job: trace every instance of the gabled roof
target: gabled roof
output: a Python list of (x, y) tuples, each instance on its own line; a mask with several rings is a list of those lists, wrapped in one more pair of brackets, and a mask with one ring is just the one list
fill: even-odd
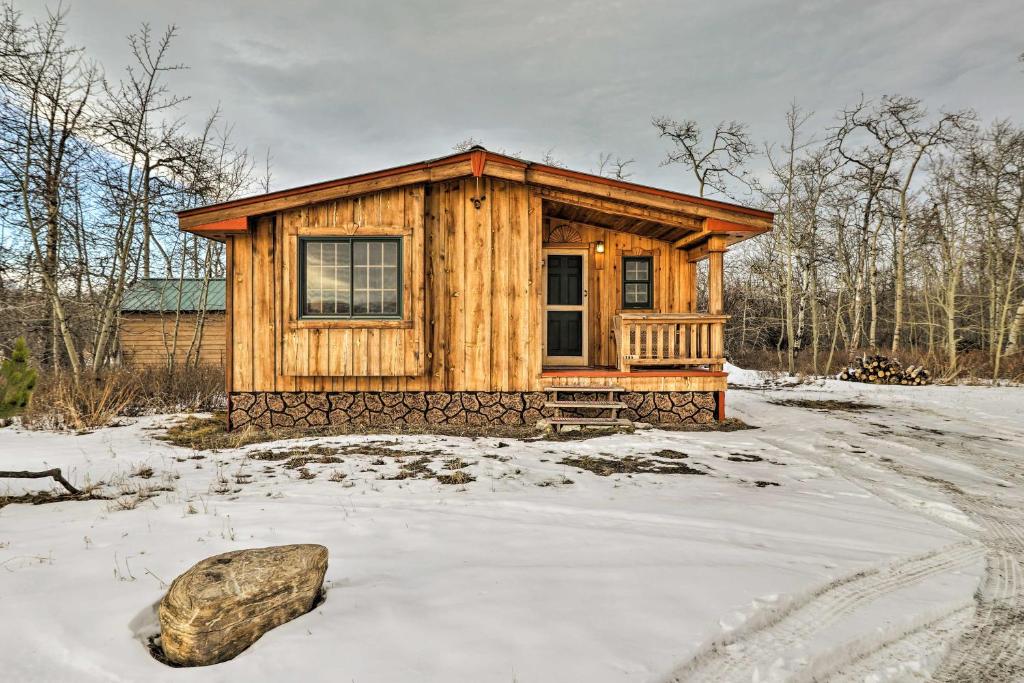
[(122, 313), (161, 312), (174, 313), (178, 308), (178, 296), (180, 284), (181, 296), (180, 310), (184, 312), (192, 312), (204, 309), (209, 312), (221, 312), (225, 310), (225, 280), (221, 278), (209, 280), (206, 296), (205, 308), (203, 304), (203, 279), (172, 279), (156, 278), (138, 280), (128, 288), (122, 300), (120, 309)]
[(179, 227), (189, 232), (216, 238), (248, 231), (247, 217), (407, 185), (434, 182), (469, 176), (486, 176), (525, 183), (540, 189), (546, 202), (567, 205), (587, 204), (591, 210), (629, 216), (638, 215), (663, 228), (667, 225), (679, 229), (670, 235), (673, 240), (709, 230), (708, 221), (717, 221), (718, 231), (704, 234), (726, 234), (734, 241), (765, 232), (771, 228), (773, 217), (771, 212), (529, 161), (491, 152), (480, 146), (464, 152), (378, 171), (253, 196), (178, 212)]

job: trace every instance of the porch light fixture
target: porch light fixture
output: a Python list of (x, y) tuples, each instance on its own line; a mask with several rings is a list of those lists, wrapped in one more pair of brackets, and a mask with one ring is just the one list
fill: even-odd
[(605, 251), (605, 245), (604, 241), (597, 241), (595, 247), (595, 252), (598, 253), (604, 253)]

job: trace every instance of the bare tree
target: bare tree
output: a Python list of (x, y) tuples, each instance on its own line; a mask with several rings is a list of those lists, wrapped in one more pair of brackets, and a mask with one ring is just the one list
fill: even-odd
[(671, 146), (662, 165), (683, 164), (692, 173), (697, 183), (699, 196), (703, 197), (709, 189), (729, 196), (728, 179), (732, 178), (745, 183), (744, 165), (757, 151), (750, 138), (745, 124), (734, 121), (720, 122), (710, 135), (710, 142), (705, 141), (706, 136), (696, 121), (687, 119), (680, 121), (663, 116), (653, 118), (652, 123), (658, 131), (660, 137), (668, 140)]
[[(132, 265), (132, 252), (139, 224), (147, 225), (150, 172), (162, 163), (154, 159), (155, 153), (166, 148), (177, 127), (176, 123), (156, 125), (154, 118), (176, 106), (184, 99), (170, 94), (163, 80), (167, 73), (183, 67), (167, 63), (168, 52), (175, 33), (175, 27), (169, 27), (159, 39), (154, 40), (148, 25), (143, 25), (139, 32), (128, 37), (135, 63), (126, 69), (126, 78), (115, 88), (109, 86), (101, 123), (108, 149), (118, 155), (122, 164), (109, 174), (106, 184), (114, 217), (112, 253), (113, 261), (99, 314), (99, 323), (95, 336), (92, 369), (97, 372), (105, 363), (111, 347), (117, 314)], [(144, 239), (147, 244), (151, 237), (147, 229)]]
[(0, 83), (3, 89), (3, 111), (0, 117), (0, 137), (4, 146), (0, 159), (5, 168), (6, 192), (18, 198), (20, 227), (25, 231), (48, 303), (50, 323), (45, 361), (58, 366), (63, 351), (76, 378), (80, 367), (79, 347), (72, 332), (60, 285), (60, 239), (66, 220), (64, 194), (90, 149), (80, 141), (88, 135), (91, 124), (88, 108), (99, 80), (98, 68), (85, 60), (82, 50), (65, 42), (65, 14), (63, 10), (48, 13), (44, 19), (23, 26), (20, 16), (10, 4), (3, 4), (0, 37)]
[[(903, 164), (897, 171), (897, 182), (896, 191), (899, 209), (899, 223), (897, 231), (895, 258), (895, 277), (894, 314), (891, 350), (894, 354), (899, 350), (903, 324), (907, 239), (909, 220), (909, 196), (916, 173), (926, 154), (935, 147), (951, 143), (959, 132), (967, 130), (975, 118), (972, 111), (944, 112), (935, 122), (927, 123), (927, 112), (918, 99), (902, 96), (882, 97), (878, 125), (869, 129), (881, 142), (896, 148)], [(881, 135), (877, 132), (882, 129), (890, 129)]]
[(619, 180), (628, 180), (633, 174), (627, 170), (629, 166), (635, 163), (635, 159), (631, 158), (627, 159), (605, 152), (600, 152), (598, 158), (598, 162), (595, 174)]

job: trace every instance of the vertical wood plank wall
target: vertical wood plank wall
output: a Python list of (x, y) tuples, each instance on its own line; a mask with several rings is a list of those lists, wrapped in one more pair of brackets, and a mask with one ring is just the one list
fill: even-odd
[[(165, 366), (170, 355), (175, 331), (175, 317), (173, 313), (126, 313), (121, 316), (119, 328), (119, 342), (122, 352), (129, 363), (139, 366)], [(222, 312), (211, 313), (207, 312), (198, 345), (200, 363), (221, 366), (225, 363), (225, 316)], [(195, 313), (183, 313), (178, 323), (177, 342), (174, 354), (176, 364), (184, 362), (196, 333), (198, 322)]]
[[(472, 178), (401, 188), (309, 206), (250, 219), (250, 234), (230, 237), (228, 305), (231, 309), (229, 391), (539, 391), (544, 339), (543, 251), (552, 227), (566, 222), (544, 218), (541, 196), (521, 183), (485, 177), (478, 183)], [(300, 235), (403, 235), (403, 321), (379, 327), (297, 319), (296, 243)], [(695, 311), (695, 264), (667, 242), (572, 222), (581, 242), (589, 248), (590, 364), (613, 366), (617, 362), (611, 322), (621, 307), (622, 256), (651, 255), (654, 267), (654, 312)], [(480, 192), (485, 198), (478, 211), (471, 200)], [(595, 253), (596, 242), (605, 242), (605, 254)]]
[[(233, 237), (229, 255), (232, 357), (230, 391), (385, 391), (536, 390), (540, 389), (542, 320), (541, 199), (524, 184), (484, 177), (478, 183), (472, 178), (384, 191), (250, 219), (250, 234)], [(405, 326), (370, 327), (297, 320), (296, 240), (299, 235), (403, 234)], [(486, 198), (478, 211), (471, 200), (478, 192)]]
[[(651, 256), (654, 270), (653, 286), (654, 306), (650, 309), (628, 309), (632, 312), (691, 312), (696, 310), (694, 279), (695, 264), (688, 262), (685, 251), (673, 248), (670, 243), (641, 236), (558, 219), (545, 219), (543, 232), (545, 244), (553, 244), (549, 240), (552, 230), (567, 225), (579, 236), (579, 243), (564, 243), (559, 246), (587, 246), (589, 265), (588, 288), (590, 313), (589, 326), (589, 358), (592, 365), (615, 366), (617, 361), (617, 351), (612, 332), (614, 316), (622, 310), (622, 257), (627, 256)], [(606, 251), (600, 255), (595, 250), (597, 241), (604, 241)], [(565, 235), (565, 230), (556, 230)]]

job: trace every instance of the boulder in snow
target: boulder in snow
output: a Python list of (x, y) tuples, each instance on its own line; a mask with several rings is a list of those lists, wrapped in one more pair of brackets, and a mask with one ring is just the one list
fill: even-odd
[(184, 666), (202, 666), (229, 660), (247, 648), (268, 631), (309, 611), (318, 599), (327, 567), (328, 551), (323, 545), (303, 544), (250, 549), (225, 553), (202, 560), (173, 581), (169, 590), (160, 603), (158, 612), (161, 632), (160, 642), (168, 662)]

